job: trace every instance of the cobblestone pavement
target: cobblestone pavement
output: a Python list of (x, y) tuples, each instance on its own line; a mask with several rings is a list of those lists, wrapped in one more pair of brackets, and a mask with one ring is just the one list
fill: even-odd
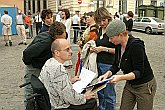
[[(13, 36), (13, 46), (11, 47), (6, 47), (4, 46), (5, 44), (3, 40), (3, 36), (0, 36), (0, 110), (24, 110), (23, 103), (23, 88), (19, 88), (19, 85), (23, 83), (24, 69), (24, 65), (22, 61), (22, 51), (27, 47), (24, 45), (18, 45), (19, 41), (19, 40), (18, 36)], [(154, 105), (154, 110), (164, 110), (165, 106), (164, 107), (165, 95), (165, 78), (162, 76), (165, 76), (165, 49), (164, 41), (165, 43), (165, 36), (163, 35), (149, 35), (142, 33), (137, 32), (133, 32), (133, 36), (139, 37), (145, 41), (146, 46), (146, 50), (152, 67), (158, 84), (157, 91), (155, 98)], [(116, 85), (117, 97), (117, 109), (119, 108), (122, 90), (123, 89), (124, 81), (122, 81)], [(73, 54), (73, 60), (72, 58), (73, 64), (74, 64), (77, 58), (77, 54), (78, 48), (76, 45), (72, 44)], [(73, 73), (74, 67), (68, 72)], [(30, 43), (32, 39), (28, 39), (28, 44)]]

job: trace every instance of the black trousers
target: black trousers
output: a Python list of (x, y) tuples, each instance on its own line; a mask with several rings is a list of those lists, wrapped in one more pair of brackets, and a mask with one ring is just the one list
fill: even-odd
[(42, 22), (36, 22), (36, 34), (37, 36), (42, 26)]
[(78, 24), (72, 24), (74, 31), (74, 36), (73, 43), (76, 43), (78, 36), (78, 34), (80, 29)]
[(57, 109), (60, 110), (97, 110), (97, 103), (96, 99), (90, 99), (92, 100), (88, 100), (85, 104), (79, 105), (71, 105), (67, 108), (63, 109)]

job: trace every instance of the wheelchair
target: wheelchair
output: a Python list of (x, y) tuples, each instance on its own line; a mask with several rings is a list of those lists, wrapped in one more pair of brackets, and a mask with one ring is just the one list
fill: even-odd
[(27, 105), (25, 110), (51, 110), (51, 108), (50, 99), (47, 91), (43, 83), (34, 75), (32, 75), (31, 78), (30, 82), (20, 85), (20, 89), (21, 88), (29, 84), (31, 84), (33, 90), (33, 94), (27, 99)]

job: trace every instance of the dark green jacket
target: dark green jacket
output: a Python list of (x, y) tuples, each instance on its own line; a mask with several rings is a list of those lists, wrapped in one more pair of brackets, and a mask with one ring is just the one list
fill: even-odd
[(23, 52), (23, 58), (22, 58), (25, 65), (31, 65), (35, 68), (37, 68), (41, 69), (44, 64), (48, 59), (52, 57), (51, 49), (51, 45), (53, 41), (52, 37), (51, 36), (48, 32), (44, 32), (42, 33), (41, 33), (34, 38), (34, 39)]

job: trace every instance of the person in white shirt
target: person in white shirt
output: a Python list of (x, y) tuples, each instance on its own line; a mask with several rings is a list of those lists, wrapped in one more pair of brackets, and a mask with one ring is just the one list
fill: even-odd
[(77, 44), (76, 43), (77, 41), (78, 33), (81, 28), (80, 25), (81, 27), (80, 22), (79, 11), (75, 11), (75, 14), (72, 18), (72, 24), (74, 31), (74, 36), (73, 43)]
[(23, 45), (27, 45), (26, 40), (27, 39), (24, 23), (25, 25), (24, 17), (25, 19), (25, 15), (21, 13), (23, 12), (20, 10), (18, 10), (18, 15), (16, 17), (16, 21), (15, 19), (16, 23), (17, 27), (16, 25), (17, 33), (20, 37), (21, 38), (21, 42), (17, 45), (25, 44)]
[(12, 46), (11, 36), (12, 34), (11, 28), (12, 22), (12, 18), (8, 15), (8, 11), (6, 10), (4, 10), (4, 14), (1, 18), (1, 21), (3, 25), (2, 28), (2, 35), (4, 35), (4, 41), (6, 42), (5, 46), (8, 46), (8, 41), (9, 43), (9, 45)]
[(72, 51), (69, 43), (68, 40), (64, 39), (57, 39), (52, 43), (51, 48), (51, 49), (53, 56), (52, 58), (48, 59), (42, 68), (39, 78), (44, 85), (48, 92), (50, 98), (50, 102), (52, 107), (51, 110), (63, 110), (67, 109), (72, 110), (96, 110), (97, 108), (97, 102), (95, 98), (95, 94), (90, 91), (85, 92), (87, 93), (82, 94), (78, 93), (73, 89), (72, 84), (79, 80), (82, 80), (77, 76), (76, 76), (72, 78), (69, 77), (68, 73), (63, 65), (64, 62), (71, 59), (72, 53)]
[[(68, 9), (63, 9), (62, 12), (61, 17), (62, 17), (60, 21), (66, 26), (67, 38), (67, 39), (70, 43), (70, 34), (71, 24), (70, 13)], [(72, 62), (70, 59), (68, 62), (67, 60), (64, 64), (65, 67), (69, 69), (72, 68)]]
[(41, 30), (42, 24), (42, 20), (40, 14), (39, 10), (38, 12), (37, 10), (37, 15), (35, 17), (36, 29), (36, 34), (37, 36), (40, 30)]
[(59, 11), (56, 16), (56, 21), (60, 22), (61, 20), (61, 15), (62, 11)]

